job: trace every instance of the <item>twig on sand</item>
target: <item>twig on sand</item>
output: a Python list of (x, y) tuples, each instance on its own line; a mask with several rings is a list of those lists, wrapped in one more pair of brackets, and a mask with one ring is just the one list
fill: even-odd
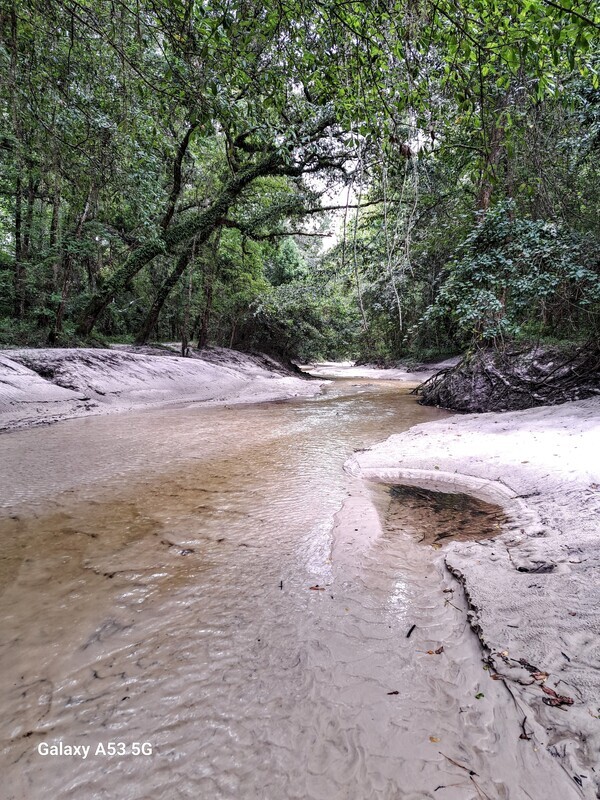
[(468, 772), (471, 777), (475, 775), (479, 777), (477, 773), (469, 768), (461, 764), (445, 754), (440, 751), (437, 752), (449, 761), (454, 765)]
[(474, 779), (472, 775), (470, 775), (470, 779), (475, 787), (476, 790), (478, 795), (481, 799), (482, 800), (491, 800), (490, 796), (486, 793), (481, 788)]
[(470, 780), (471, 780), (476, 790), (480, 800), (491, 800), (491, 799), (478, 784), (473, 777), (475, 776), (479, 777), (477, 773), (473, 770), (467, 767), (448, 756), (440, 751), (437, 752), (441, 755), (454, 765), (468, 772)]
[(519, 738), (523, 740), (529, 740), (532, 738), (528, 734), (526, 730), (527, 715), (526, 717), (525, 715), (521, 723), (522, 733)]
[(451, 602), (449, 598), (446, 598), (445, 603), (445, 605), (449, 605), (448, 604), (452, 606), (459, 611), (462, 611), (462, 609), (461, 609), (453, 603)]
[(442, 785), (437, 786), (434, 790), (434, 792), (436, 792), (441, 789), (456, 787), (460, 786), (464, 786), (464, 782), (459, 782), (461, 783), (457, 783)]

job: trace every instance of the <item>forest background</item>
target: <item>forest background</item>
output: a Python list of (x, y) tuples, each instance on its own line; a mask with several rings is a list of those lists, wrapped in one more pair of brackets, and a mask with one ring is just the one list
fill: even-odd
[(7, 345), (70, 345), (173, 340), (262, 350), (296, 360), (354, 358), (370, 361), (419, 360), (510, 341), (584, 343), (598, 340), (600, 317), (600, 97), (599, 6), (577, 0), (390, 0), (386, 2), (201, 0), (1, 0), (0, 11), (0, 343)]

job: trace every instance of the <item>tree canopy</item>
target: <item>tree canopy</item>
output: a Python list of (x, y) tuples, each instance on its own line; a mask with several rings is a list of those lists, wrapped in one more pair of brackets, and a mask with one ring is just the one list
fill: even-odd
[[(503, 334), (589, 335), (598, 323), (598, 251), (594, 243), (599, 207), (599, 10), (595, 3), (570, 0), (450, 0), (403, 2), (196, 0), (93, 0), (3, 0), (0, 13), (2, 75), (0, 89), (0, 335), (6, 343), (84, 341), (90, 334), (138, 341), (171, 338), (282, 350), (296, 356), (358, 354), (387, 357), (415, 348), (453, 348), (473, 336), (488, 338)], [(324, 252), (318, 244), (339, 227), (338, 243)]]

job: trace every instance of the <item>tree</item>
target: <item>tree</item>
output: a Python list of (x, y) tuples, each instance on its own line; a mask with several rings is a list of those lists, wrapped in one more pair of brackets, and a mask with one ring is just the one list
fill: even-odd
[[(600, 20), (593, 4), (571, 0), (485, 0), (370, 3), (344, 0), (255, 4), (244, 0), (121, 2), (8, 0), (0, 16), (1, 49), (0, 120), (2, 284), (11, 292), (4, 310), (15, 330), (49, 330), (57, 342), (76, 330), (85, 338), (97, 327), (105, 333), (132, 333), (144, 341), (175, 308), (191, 247), (198, 253), (222, 240), (221, 231), (235, 228), (250, 240), (265, 241), (308, 229), (301, 220), (319, 211), (323, 189), (336, 183), (361, 189), (360, 204), (378, 213), (346, 220), (354, 245), (343, 249), (342, 272), (350, 266), (364, 329), (377, 317), (379, 332), (395, 349), (402, 348), (406, 331), (439, 287), (440, 266), (430, 254), (440, 220), (447, 226), (448, 243), (477, 223), (478, 216), (508, 196), (516, 200), (516, 214), (579, 216), (578, 226), (593, 224), (597, 181), (592, 152), (598, 73), (594, 50)], [(564, 147), (568, 138), (580, 157), (578, 167), (593, 179), (577, 203), (569, 192), (574, 172)], [(203, 272), (194, 284), (205, 300), (192, 298), (192, 305), (210, 310), (211, 268), (202, 259), (190, 269)], [(457, 210), (471, 214), (469, 221), (447, 222)], [(549, 138), (559, 119), (561, 134), (555, 143)], [(552, 154), (540, 159), (540, 140)], [(246, 271), (239, 261), (240, 285)], [(586, 146), (579, 133), (589, 130)]]

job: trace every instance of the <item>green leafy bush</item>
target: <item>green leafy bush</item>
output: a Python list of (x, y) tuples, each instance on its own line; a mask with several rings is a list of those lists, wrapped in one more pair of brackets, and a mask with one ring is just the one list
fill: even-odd
[(507, 336), (530, 335), (588, 335), (597, 330), (600, 320), (600, 276), (597, 240), (566, 229), (557, 223), (513, 217), (514, 209), (511, 203), (504, 203), (491, 210), (460, 246), (456, 257), (446, 268), (447, 275), (436, 300), (427, 310), (419, 325), (430, 326), (452, 321), (466, 342), (496, 343)]

